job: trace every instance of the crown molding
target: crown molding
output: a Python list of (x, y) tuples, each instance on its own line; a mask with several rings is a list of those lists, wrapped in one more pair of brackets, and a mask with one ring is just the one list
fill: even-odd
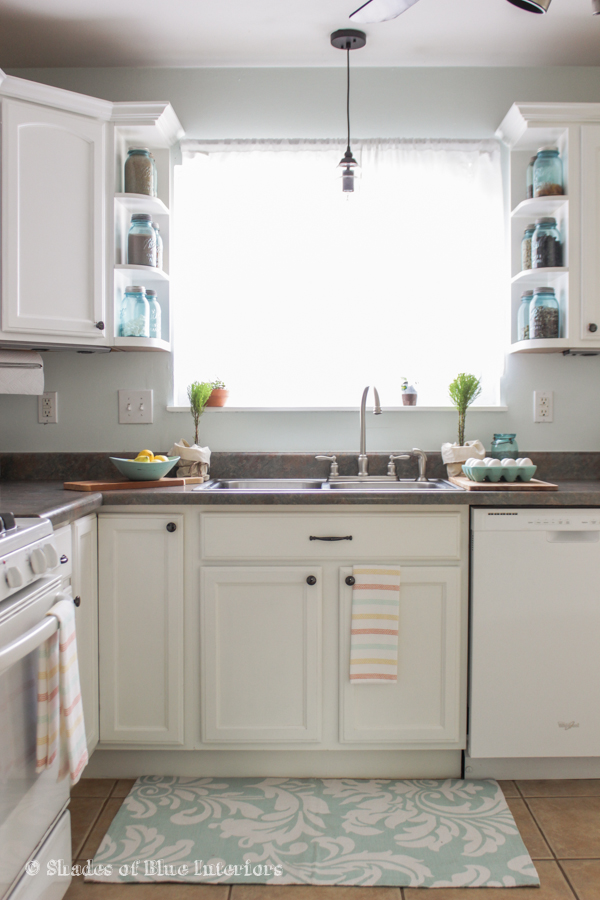
[(0, 70), (0, 96), (12, 98), (57, 108), (107, 121), (111, 118), (113, 106), (111, 102), (70, 91), (9, 75)]

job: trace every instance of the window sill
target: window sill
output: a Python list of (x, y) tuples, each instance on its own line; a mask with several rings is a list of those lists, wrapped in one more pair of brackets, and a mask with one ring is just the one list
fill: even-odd
[[(322, 413), (341, 412), (348, 412), (355, 413), (359, 412), (359, 407), (317, 407), (302, 408), (296, 407), (237, 407), (226, 406), (222, 407), (210, 407), (205, 409), (205, 413), (216, 413), (231, 412), (235, 413), (278, 412)], [(396, 407), (382, 406), (382, 412), (406, 412), (410, 413), (427, 412), (451, 412), (456, 414), (456, 407), (448, 406), (439, 407), (423, 406), (406, 406)], [(469, 407), (469, 414), (477, 412), (508, 412), (508, 406), (479, 406)], [(167, 412), (178, 413), (190, 413), (190, 406), (167, 406)]]

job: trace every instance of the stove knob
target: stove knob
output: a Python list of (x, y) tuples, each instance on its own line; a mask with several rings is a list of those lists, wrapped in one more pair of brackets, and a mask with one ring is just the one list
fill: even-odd
[(47, 571), (48, 566), (45, 554), (41, 549), (37, 548), (32, 551), (29, 562), (32, 570), (36, 575), (42, 575)]
[(6, 580), (8, 587), (12, 589), (20, 587), (23, 585), (23, 578), (22, 574), (18, 568), (13, 566), (9, 568), (6, 572)]
[(48, 568), (56, 568), (59, 564), (59, 560), (57, 552), (55, 548), (52, 544), (46, 544), (43, 548), (43, 552), (47, 562)]

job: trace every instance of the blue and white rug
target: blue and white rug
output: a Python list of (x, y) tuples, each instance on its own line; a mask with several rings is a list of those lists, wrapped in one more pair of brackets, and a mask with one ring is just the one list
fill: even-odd
[(130, 882), (237, 883), (441, 887), (514, 887), (539, 885), (539, 878), (499, 786), (494, 780), (431, 780), (143, 777), (138, 779), (109, 828), (93, 861), (87, 867), (86, 880), (97, 882)]

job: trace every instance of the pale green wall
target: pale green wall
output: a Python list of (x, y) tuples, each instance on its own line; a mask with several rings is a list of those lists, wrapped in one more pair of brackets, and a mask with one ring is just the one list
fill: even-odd
[[(339, 136), (344, 130), (344, 82), (342, 69), (116, 69), (11, 70), (10, 74), (113, 100), (170, 100), (190, 138), (315, 137)], [(46, 353), (46, 389), (59, 392), (59, 425), (38, 426), (36, 397), (0, 396), (0, 450), (134, 450), (144, 446), (167, 449), (174, 438), (191, 437), (190, 415), (165, 412), (171, 391), (171, 367), (168, 355), (137, 353), (82, 356), (72, 353)], [(600, 68), (570, 67), (535, 69), (355, 69), (353, 76), (353, 119), (356, 136), (443, 137), (490, 138), (513, 101), (600, 101)], [(479, 437), (488, 443), (494, 431), (516, 431), (521, 447), (531, 450), (600, 450), (600, 358), (564, 358), (558, 354), (508, 358), (503, 390), (508, 412), (469, 414), (466, 437)], [(202, 422), (202, 439), (214, 449), (306, 450), (317, 449), (355, 450), (359, 444), (356, 413), (235, 413), (226, 411), (208, 412)], [(436, 450), (444, 440), (454, 439), (454, 413), (405, 412), (369, 419), (368, 448), (382, 451), (417, 446)], [(148, 426), (119, 426), (117, 420), (117, 389), (154, 389), (155, 424)], [(555, 391), (555, 424), (532, 424), (532, 393), (536, 388)], [(221, 321), (218, 311), (207, 309), (207, 328)]]

